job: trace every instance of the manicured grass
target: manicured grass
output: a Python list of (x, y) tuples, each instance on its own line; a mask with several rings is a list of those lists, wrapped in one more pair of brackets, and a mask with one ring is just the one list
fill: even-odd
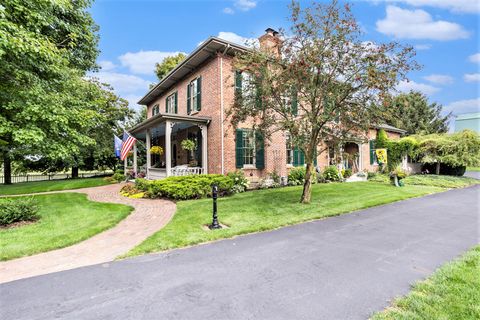
[(480, 167), (468, 167), (467, 166), (466, 171), (473, 171), (480, 172)]
[(406, 320), (429, 319), (460, 319), (464, 320), (475, 319), (480, 319), (480, 245), (466, 253), (463, 257), (443, 266), (434, 273), (430, 278), (415, 285), (412, 291), (406, 296), (395, 301), (391, 307), (382, 312), (376, 314), (371, 318), (374, 320), (388, 320), (399, 319)]
[(411, 186), (399, 188), (384, 184), (367, 182), (335, 183), (313, 185), (312, 203), (307, 205), (298, 203), (303, 187), (299, 186), (274, 189), (253, 191), (218, 199), (218, 209), (220, 222), (231, 227), (223, 230), (207, 231), (201, 228), (211, 222), (212, 199), (182, 201), (177, 203), (177, 211), (171, 222), (164, 228), (153, 235), (131, 251), (128, 255), (136, 255), (186, 246), (237, 235), (273, 229), (283, 226), (345, 213), (360, 209), (388, 203), (395, 201), (441, 191), (444, 190), (436, 187), (416, 186)]
[[(436, 175), (430, 174), (428, 175), (411, 175), (403, 179), (405, 185), (418, 185), (433, 186), (443, 188), (460, 188), (469, 186), (475, 184), (479, 184), (480, 180), (472, 178), (462, 176), (462, 177), (442, 175)], [(368, 181), (375, 182), (389, 183), (390, 179), (387, 175), (378, 175)]]
[(43, 192), (65, 190), (76, 189), (90, 187), (100, 186), (110, 184), (110, 182), (104, 180), (104, 178), (86, 178), (82, 179), (74, 179), (51, 181), (45, 181), (31, 182), (19, 183), (8, 185), (0, 185), (0, 195), (8, 195), (25, 194)]
[(86, 195), (77, 193), (61, 193), (63, 194), (41, 195), (33, 197), (38, 201), (40, 220), (32, 224), (6, 229), (0, 229), (0, 260), (6, 260), (34, 254), (68, 246), (86, 239), (115, 225), (132, 211), (131, 207), (125, 205), (93, 202), (88, 200)]

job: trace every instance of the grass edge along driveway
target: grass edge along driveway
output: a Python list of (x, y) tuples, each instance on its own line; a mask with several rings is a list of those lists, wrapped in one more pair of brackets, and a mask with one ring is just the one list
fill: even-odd
[(372, 320), (387, 320), (400, 319), (405, 320), (428, 319), (461, 319), (465, 320), (474, 319), (480, 319), (480, 246), (476, 246), (470, 250), (461, 257), (440, 267), (436, 272), (427, 279), (417, 283), (409, 294), (394, 301), (391, 307), (373, 315)]
[(302, 186), (290, 187), (253, 191), (218, 199), (218, 213), (220, 222), (226, 225), (230, 228), (212, 231), (206, 231), (201, 226), (211, 224), (212, 200), (208, 199), (181, 201), (177, 203), (177, 211), (172, 220), (169, 224), (133, 249), (123, 257), (132, 256), (178, 248), (236, 236), (251, 233), (275, 229), (280, 227), (352, 212), (357, 210), (389, 203), (414, 197), (422, 196), (447, 190), (443, 188), (427, 186), (407, 186), (399, 188), (386, 184), (369, 182), (357, 182), (355, 183), (341, 183), (319, 184), (313, 185), (312, 194), (312, 202), (308, 205), (299, 203)]
[(33, 196), (38, 201), (40, 220), (34, 223), (14, 228), (0, 229), (0, 261), (8, 260), (66, 247), (87, 239), (116, 225), (133, 211), (132, 207), (120, 204), (94, 202), (87, 199), (87, 195), (79, 193), (58, 193), (60, 194), (39, 195)]
[(98, 178), (85, 178), (73, 179), (59, 180), (43, 181), (27, 182), (17, 183), (9, 185), (0, 185), (0, 196), (9, 195), (27, 194), (34, 193), (66, 190), (100, 186), (107, 185), (111, 183), (100, 177)]

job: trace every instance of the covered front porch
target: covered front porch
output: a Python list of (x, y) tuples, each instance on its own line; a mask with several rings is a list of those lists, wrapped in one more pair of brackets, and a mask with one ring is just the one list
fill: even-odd
[(337, 166), (339, 170), (348, 169), (355, 173), (362, 171), (364, 169), (363, 164), (364, 161), (363, 146), (362, 140), (353, 138), (337, 145), (330, 144), (328, 150), (328, 157), (329, 165), (333, 165)]
[[(160, 179), (171, 176), (179, 176), (193, 174), (206, 174), (208, 170), (208, 125), (211, 119), (206, 117), (182, 116), (173, 114), (159, 113), (136, 126), (129, 131), (136, 139), (144, 142), (146, 147), (146, 162), (144, 170), (147, 179)], [(137, 148), (134, 144), (133, 157), (133, 170), (138, 173), (137, 160)], [(189, 145), (191, 148), (184, 148)]]

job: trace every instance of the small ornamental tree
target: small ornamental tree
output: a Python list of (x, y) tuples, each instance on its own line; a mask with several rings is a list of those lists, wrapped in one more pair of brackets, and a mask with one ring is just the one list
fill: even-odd
[(476, 132), (469, 130), (464, 130), (464, 131), (452, 134), (434, 134), (423, 136), (417, 136), (416, 138), (419, 142), (417, 153), (419, 157), (419, 161), (423, 163), (436, 163), (436, 174), (440, 174), (440, 164), (446, 164), (453, 167), (470, 166), (480, 166), (480, 137)]
[(311, 196), (312, 173), (314, 169), (314, 156), (326, 150), (319, 147), (322, 141), (337, 145), (354, 136), (366, 138), (367, 130), (376, 120), (378, 112), (374, 112), (375, 105), (382, 105), (387, 94), (407, 72), (419, 66), (412, 60), (415, 51), (410, 47), (403, 47), (396, 43), (376, 44), (362, 40), (362, 31), (350, 11), (349, 5), (340, 7), (336, 0), (329, 4), (315, 3), (309, 8), (301, 9), (299, 3), (294, 1), (290, 6), (291, 11), (289, 32), (280, 31), (281, 42), (275, 48), (255, 48), (236, 56), (234, 63), (237, 73), (242, 74), (242, 89), (237, 91), (237, 97), (231, 111), (231, 120), (234, 127), (247, 120), (253, 120), (256, 129), (262, 132), (267, 139), (276, 131), (290, 133), (293, 144), (305, 153), (306, 173), (301, 203), (309, 203)]

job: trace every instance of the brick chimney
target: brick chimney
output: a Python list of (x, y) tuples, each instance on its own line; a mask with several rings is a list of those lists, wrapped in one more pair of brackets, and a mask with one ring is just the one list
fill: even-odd
[(264, 34), (258, 38), (260, 45), (260, 49), (278, 55), (280, 55), (280, 47), (282, 42), (280, 38), (278, 37), (279, 33), (275, 30), (271, 28), (267, 28)]

